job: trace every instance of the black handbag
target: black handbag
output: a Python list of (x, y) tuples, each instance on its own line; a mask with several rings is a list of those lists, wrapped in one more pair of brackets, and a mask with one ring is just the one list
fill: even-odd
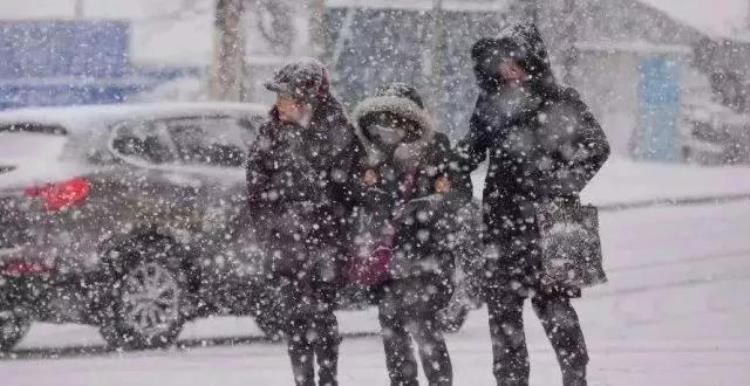
[(537, 215), (543, 264), (543, 273), (542, 282), (545, 284), (571, 286), (579, 288), (584, 288), (606, 283), (607, 279), (603, 266), (603, 261), (597, 208), (589, 205), (583, 205), (577, 200), (561, 200), (541, 205)]

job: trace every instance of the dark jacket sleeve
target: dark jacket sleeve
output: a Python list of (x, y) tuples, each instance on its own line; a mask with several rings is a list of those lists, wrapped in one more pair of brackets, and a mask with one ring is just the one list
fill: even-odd
[(267, 201), (265, 195), (271, 180), (271, 174), (272, 170), (268, 167), (268, 163), (272, 159), (270, 150), (272, 145), (272, 140), (270, 130), (270, 124), (267, 123), (260, 128), (259, 133), (252, 145), (247, 159), (246, 170), (246, 179), (248, 195), (248, 202), (251, 209), (257, 208)]
[[(452, 147), (447, 135), (441, 132), (437, 132), (434, 138), (434, 142), (428, 163), (432, 167), (436, 168), (436, 176), (443, 176), (447, 177), (451, 185), (451, 192), (448, 196), (456, 196), (465, 199), (470, 199), (473, 193), (473, 185), (471, 179), (471, 174), (468, 167), (462, 167), (462, 161), (457, 152)], [(434, 192), (434, 187), (429, 191)]]
[(610, 147), (604, 132), (599, 124), (575, 91), (569, 89), (564, 92), (560, 102), (550, 106), (546, 111), (540, 132), (540, 150), (544, 153), (539, 158), (539, 164), (541, 169), (539, 174), (540, 180), (537, 185), (540, 189), (540, 195), (550, 197), (562, 197), (578, 195), (601, 168), (609, 157)]
[(362, 176), (364, 173), (364, 168), (362, 163), (364, 158), (364, 149), (355, 136), (346, 148), (337, 162), (337, 172), (342, 173), (333, 177), (333, 181), (337, 186), (337, 191), (340, 192), (339, 199), (350, 211), (356, 206), (359, 206), (366, 195), (366, 187), (363, 182)]
[(473, 114), (470, 120), (470, 125), (468, 134), (457, 145), (455, 151), (456, 160), (461, 169), (465, 172), (470, 173), (476, 169), (486, 159), (488, 148), (492, 145), (491, 140), (491, 129), (490, 125), (486, 123), (484, 110), (483, 106), (486, 104), (484, 97), (480, 96)]

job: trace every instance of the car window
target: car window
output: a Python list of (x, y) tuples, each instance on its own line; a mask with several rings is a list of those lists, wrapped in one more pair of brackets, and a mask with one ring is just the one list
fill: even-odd
[(68, 141), (67, 136), (67, 132), (62, 126), (21, 122), (0, 125), (0, 158), (23, 158), (32, 157), (37, 159), (42, 158), (56, 159), (62, 156), (64, 148)]
[(124, 156), (137, 158), (152, 164), (161, 164), (174, 162), (175, 158), (169, 143), (169, 138), (164, 128), (159, 125), (152, 122), (135, 122), (137, 123), (127, 124), (119, 127), (113, 142), (113, 147), (115, 151)]
[(226, 167), (241, 167), (244, 163), (246, 150), (251, 142), (255, 131), (252, 123), (244, 119), (228, 118), (212, 118), (199, 118), (177, 119), (167, 121), (168, 129), (176, 148), (179, 160), (187, 164), (193, 164)]

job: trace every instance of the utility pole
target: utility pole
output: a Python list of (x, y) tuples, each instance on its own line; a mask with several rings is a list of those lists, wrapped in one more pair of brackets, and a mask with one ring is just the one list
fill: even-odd
[(539, 20), (538, 13), (538, 4), (537, 0), (517, 0), (515, 5), (518, 10), (517, 14), (522, 18), (523, 22), (528, 23), (532, 23), (537, 25)]
[(310, 24), (309, 28), (310, 44), (310, 55), (314, 57), (322, 60), (325, 53), (327, 38), (327, 31), (324, 18), (326, 9), (325, 4), (325, 0), (309, 0)]
[(244, 0), (216, 0), (215, 19), (214, 58), (211, 73), (210, 93), (212, 98), (217, 100), (238, 101), (242, 99), (245, 64), (245, 36), (241, 22), (245, 7)]
[(573, 70), (578, 60), (578, 54), (577, 43), (578, 35), (577, 22), (574, 18), (576, 14), (576, 8), (575, 0), (564, 0), (563, 5), (564, 24), (563, 29), (563, 66), (564, 70), (563, 81), (566, 85), (572, 86), (575, 80)]
[(85, 0), (76, 0), (74, 6), (74, 12), (75, 18), (79, 19), (83, 19), (85, 15)]
[(432, 97), (433, 110), (437, 112), (443, 111), (442, 107), (445, 102), (444, 94), (444, 68), (445, 64), (446, 44), (445, 17), (443, 9), (443, 0), (433, 0), (433, 32), (432, 51), (431, 68), (429, 68), (430, 86)]

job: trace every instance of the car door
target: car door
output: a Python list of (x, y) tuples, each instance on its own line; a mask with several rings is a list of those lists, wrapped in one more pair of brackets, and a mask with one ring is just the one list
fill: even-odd
[(108, 201), (116, 202), (119, 213), (117, 218), (123, 227), (156, 227), (159, 231), (173, 236), (183, 243), (190, 242), (193, 234), (199, 232), (201, 228), (202, 209), (199, 203), (202, 195), (200, 180), (184, 174), (179, 170), (178, 156), (164, 122), (145, 119), (137, 119), (119, 124), (113, 131), (112, 150), (116, 156), (123, 160), (128, 167), (112, 177), (109, 186), (109, 195), (119, 199)]

